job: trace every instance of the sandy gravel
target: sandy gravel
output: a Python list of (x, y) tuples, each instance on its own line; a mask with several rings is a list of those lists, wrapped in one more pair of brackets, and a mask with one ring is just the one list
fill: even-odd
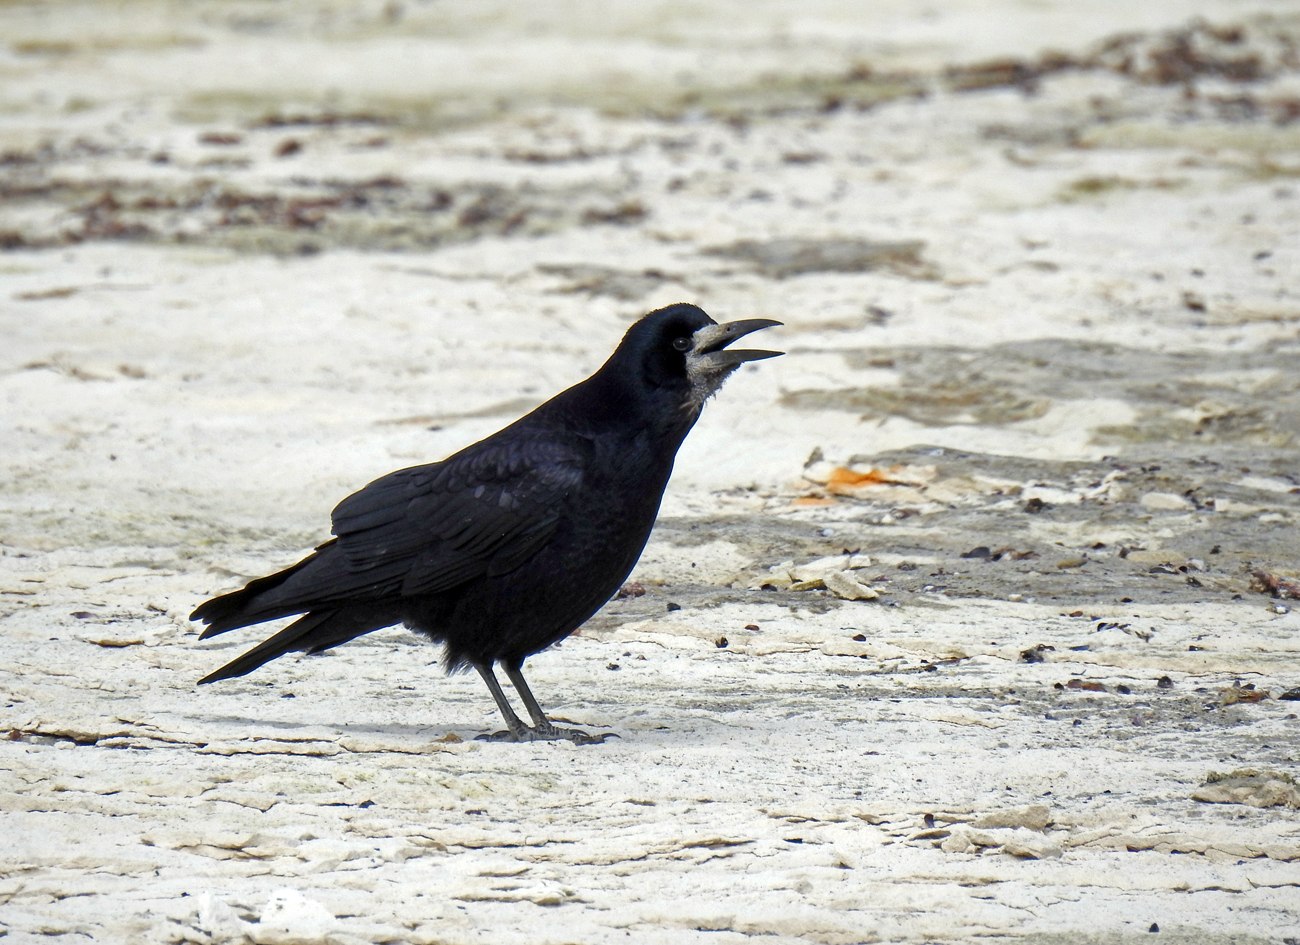
[[(13, 942), (592, 942), (1300, 942), (1300, 538), (1300, 14), (1287, 2), (745, 4), (424, 3), (69, 3), (0, 4), (0, 457), (6, 484), (0, 510), (0, 937)], [(528, 664), (535, 691), (558, 717), (619, 736), (598, 747), (480, 743), (499, 720), (478, 678), (442, 675), (434, 649), (399, 629), (199, 692), (193, 682), (258, 638), (250, 632), (200, 645), (185, 616), (204, 597), (285, 564), (322, 539), (332, 504), (379, 473), (447, 455), (598, 367), (632, 318), (678, 299), (696, 301), (718, 318), (780, 317), (786, 357), (742, 371), (712, 404), (681, 454), (659, 528), (629, 588), (576, 636)]]

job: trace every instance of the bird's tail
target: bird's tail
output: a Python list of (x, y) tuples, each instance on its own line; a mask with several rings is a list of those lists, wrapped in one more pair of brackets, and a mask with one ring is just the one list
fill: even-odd
[(210, 599), (196, 608), (190, 616), (190, 620), (202, 622), (208, 625), (201, 635), (200, 640), (231, 630), (310, 610), (300, 602), (285, 599), (284, 586), (287, 581), (316, 562), (321, 555), (318, 551), (293, 566), (271, 575), (251, 581), (242, 589)]
[(371, 631), (400, 622), (400, 615), (385, 608), (372, 605), (357, 605), (307, 613), (274, 635), (198, 682), (204, 684), (246, 675), (272, 659), (293, 651), (319, 652), (341, 644)]
[(342, 558), (332, 540), (295, 565), (274, 574), (251, 581), (245, 588), (209, 600), (194, 610), (189, 619), (208, 624), (200, 639), (283, 617), (302, 615), (294, 622), (222, 668), (200, 680), (201, 684), (244, 675), (273, 659), (291, 651), (320, 652), (372, 631), (401, 622), (401, 612), (395, 605), (377, 601), (349, 602), (336, 592), (346, 576), (341, 569)]

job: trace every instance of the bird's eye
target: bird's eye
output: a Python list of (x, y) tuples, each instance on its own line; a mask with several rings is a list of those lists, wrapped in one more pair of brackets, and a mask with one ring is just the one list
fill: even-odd
[(687, 337), (677, 337), (672, 342), (672, 346), (676, 351), (683, 352), (689, 349), (692, 345), (691, 340)]

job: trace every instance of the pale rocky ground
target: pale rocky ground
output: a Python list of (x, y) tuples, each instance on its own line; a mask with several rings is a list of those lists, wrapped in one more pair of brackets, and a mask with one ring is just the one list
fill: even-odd
[[(0, 3), (0, 459), (6, 472), (0, 530), (0, 931), (11, 942), (973, 942), (1300, 942), (1299, 623), (1300, 519), (1300, 10), (1285, 2), (843, 3)], [(777, 316), (786, 357), (743, 371), (710, 406), (686, 447), (631, 595), (528, 668), (539, 697), (559, 718), (620, 736), (598, 747), (480, 743), (499, 720), (476, 676), (443, 677), (435, 650), (401, 629), (200, 691), (193, 682), (260, 637), (255, 630), (200, 645), (185, 615), (206, 596), (286, 564), (322, 538), (334, 502), (388, 469), (443, 457), (592, 371), (637, 314), (677, 299), (697, 301), (718, 318)]]

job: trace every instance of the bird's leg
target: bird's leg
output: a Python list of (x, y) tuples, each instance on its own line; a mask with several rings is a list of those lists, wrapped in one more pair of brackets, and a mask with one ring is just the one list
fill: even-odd
[(535, 698), (523, 677), (521, 668), (506, 662), (503, 666), (508, 677), (519, 694), (536, 728), (545, 729), (553, 726)]
[[(532, 740), (533, 732), (516, 714), (508, 702), (490, 665), (486, 665), (475, 663), (474, 665), (486, 684), (507, 725), (508, 731), (499, 732), (489, 736), (479, 736), (485, 740), (504, 741), (523, 741)], [(530, 713), (536, 704), (534, 700), (529, 707)]]
[(566, 729), (555, 726), (544, 713), (527, 684), (522, 674), (521, 666), (512, 662), (506, 661), (502, 664), (508, 677), (519, 694), (534, 724), (532, 731), (534, 740), (549, 740), (566, 739), (578, 744), (601, 744), (606, 738), (613, 737), (613, 733), (594, 735), (575, 729)]

